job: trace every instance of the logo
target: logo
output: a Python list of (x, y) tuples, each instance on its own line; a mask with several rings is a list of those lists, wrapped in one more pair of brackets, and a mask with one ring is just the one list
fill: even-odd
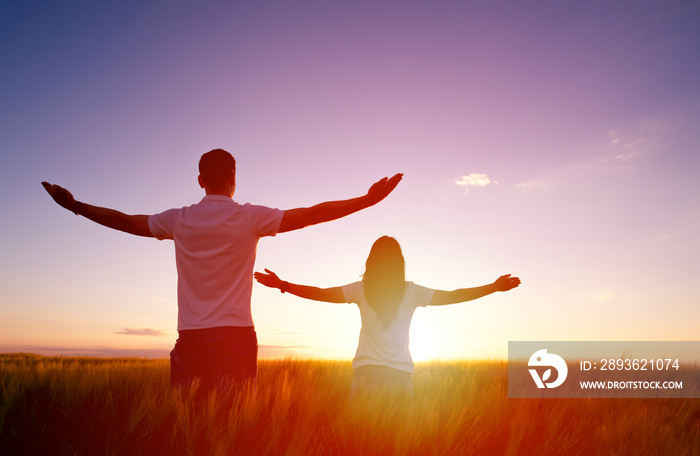
[[(551, 367), (543, 373), (541, 379), (536, 369), (528, 369), (538, 388), (551, 388), (555, 388), (561, 385), (566, 379), (568, 372), (568, 368), (564, 359), (557, 355), (552, 353), (547, 353), (547, 349), (543, 349), (535, 352), (530, 358), (528, 362), (528, 367)], [(551, 376), (552, 372), (552, 368), (556, 370), (557, 374), (555, 382), (545, 383)]]

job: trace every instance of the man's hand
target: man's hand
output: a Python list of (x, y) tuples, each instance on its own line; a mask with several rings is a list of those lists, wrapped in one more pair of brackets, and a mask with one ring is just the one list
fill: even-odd
[(75, 213), (78, 214), (77, 210), (80, 204), (75, 200), (73, 196), (68, 190), (57, 185), (48, 183), (44, 181), (42, 184), (45, 189), (54, 200), (58, 204), (62, 207)]
[(521, 282), (518, 277), (511, 277), (511, 274), (500, 276), (493, 284), (497, 291), (507, 291), (519, 286)]
[(399, 173), (390, 178), (385, 177), (373, 184), (369, 190), (367, 196), (372, 202), (373, 205), (381, 201), (385, 198), (391, 193), (401, 180), (404, 174)]
[(300, 229), (312, 225), (338, 219), (375, 205), (389, 195), (398, 184), (402, 178), (403, 174), (399, 173), (390, 178), (385, 177), (372, 185), (367, 194), (362, 196), (346, 200), (325, 202), (316, 205), (309, 208), (300, 208), (285, 210), (278, 232), (281, 233)]
[(113, 229), (140, 236), (149, 237), (153, 237), (148, 224), (149, 215), (128, 215), (112, 209), (90, 205), (75, 200), (72, 194), (67, 190), (57, 185), (46, 182), (41, 182), (44, 187), (57, 204), (96, 223)]
[(282, 284), (282, 280), (273, 272), (267, 269), (265, 269), (266, 274), (258, 272), (254, 272), (254, 278), (260, 283), (265, 286), (273, 288), (280, 288)]

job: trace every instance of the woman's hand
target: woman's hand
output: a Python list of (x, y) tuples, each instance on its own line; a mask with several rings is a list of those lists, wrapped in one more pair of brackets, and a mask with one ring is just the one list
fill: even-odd
[(520, 285), (521, 281), (518, 277), (511, 277), (511, 273), (500, 277), (493, 283), (494, 287), (495, 287), (496, 291), (507, 291), (512, 289)]
[(265, 273), (255, 272), (254, 277), (258, 282), (267, 287), (276, 288), (280, 289), (283, 281), (273, 272), (265, 268), (266, 275)]

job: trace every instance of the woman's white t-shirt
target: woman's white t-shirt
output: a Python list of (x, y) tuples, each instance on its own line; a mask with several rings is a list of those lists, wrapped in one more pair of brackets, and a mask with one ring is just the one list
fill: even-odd
[(412, 373), (414, 366), (409, 350), (409, 331), (413, 313), (418, 306), (427, 306), (432, 298), (434, 290), (407, 281), (403, 299), (399, 306), (397, 315), (387, 328), (383, 327), (381, 319), (375, 310), (369, 306), (364, 294), (364, 283), (360, 281), (342, 287), (343, 294), (347, 302), (357, 304), (360, 310), (362, 323), (357, 350), (352, 364), (354, 368), (369, 365), (381, 365)]

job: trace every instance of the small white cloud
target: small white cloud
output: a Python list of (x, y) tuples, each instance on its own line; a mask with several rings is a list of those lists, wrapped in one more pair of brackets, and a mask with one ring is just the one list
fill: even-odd
[(149, 328), (137, 329), (126, 328), (120, 331), (116, 331), (115, 334), (125, 335), (146, 336), (152, 336), (159, 337), (166, 336), (168, 332)]
[(545, 182), (539, 181), (527, 181), (529, 182), (524, 182), (516, 185), (516, 189), (517, 188), (524, 190), (529, 190), (537, 188), (545, 187), (549, 185), (550, 184)]
[(637, 154), (636, 150), (631, 152), (626, 154), (621, 154), (616, 156), (615, 159), (618, 160), (625, 161), (634, 158)]
[(484, 187), (492, 183), (497, 184), (497, 182), (490, 179), (486, 174), (478, 173), (471, 173), (471, 174), (463, 176), (459, 179), (455, 181), (456, 185), (465, 187), (465, 193), (468, 193), (470, 187)]

